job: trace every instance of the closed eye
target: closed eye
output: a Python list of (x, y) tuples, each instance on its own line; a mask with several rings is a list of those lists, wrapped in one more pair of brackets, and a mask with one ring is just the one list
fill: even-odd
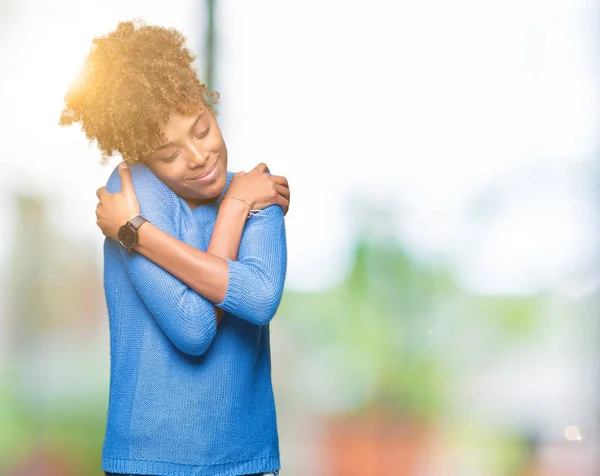
[(210, 127), (207, 127), (206, 129), (199, 133), (195, 135), (195, 137), (196, 139), (200, 139), (204, 137), (209, 133), (210, 129)]
[(179, 151), (178, 151), (171, 156), (164, 158), (159, 159), (164, 163), (169, 163), (173, 161), (179, 154)]

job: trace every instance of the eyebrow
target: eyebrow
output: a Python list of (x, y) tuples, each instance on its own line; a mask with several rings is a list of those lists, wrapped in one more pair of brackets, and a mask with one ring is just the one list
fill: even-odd
[[(201, 112), (197, 117), (194, 122), (191, 126), (189, 130), (190, 134), (192, 132), (202, 117), (204, 116), (205, 112)], [(156, 148), (155, 151), (157, 151), (162, 150), (171, 146), (174, 145), (172, 142), (168, 142)]]

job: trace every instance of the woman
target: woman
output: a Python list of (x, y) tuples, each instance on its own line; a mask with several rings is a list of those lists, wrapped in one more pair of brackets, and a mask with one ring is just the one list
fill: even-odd
[(169, 476), (277, 474), (280, 466), (275, 406), (271, 380), (269, 324), (279, 304), (286, 275), (287, 256), (284, 217), (289, 205), (289, 190), (286, 178), (269, 174), (265, 163), (246, 173), (227, 172), (227, 151), (211, 105), (219, 98), (201, 83), (191, 65), (193, 59), (181, 34), (175, 30), (123, 22), (110, 34), (95, 39), (79, 81), (68, 91), (60, 124), (80, 123), (88, 139), (96, 141), (105, 161), (117, 151), (124, 160), (109, 178), (107, 186), (98, 190), (97, 224), (106, 236), (104, 282), (110, 324), (111, 376), (107, 426), (102, 456), (102, 468), (106, 473)]

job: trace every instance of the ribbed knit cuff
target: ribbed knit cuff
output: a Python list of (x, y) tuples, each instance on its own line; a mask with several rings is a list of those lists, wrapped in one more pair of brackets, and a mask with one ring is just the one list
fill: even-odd
[(244, 284), (250, 282), (247, 280), (252, 278), (246, 275), (244, 265), (238, 261), (234, 261), (230, 259), (226, 259), (228, 264), (228, 284), (226, 294), (224, 300), (216, 305), (222, 309), (234, 315), (242, 314), (240, 306), (242, 306), (244, 294), (248, 294), (251, 290), (251, 286)]
[(119, 474), (130, 474), (172, 476), (204, 476), (208, 474), (222, 476), (238, 476), (241, 474), (251, 474), (274, 471), (280, 469), (280, 460), (278, 454), (276, 456), (257, 458), (251, 460), (217, 464), (205, 465), (190, 465), (171, 462), (139, 460), (116, 458), (104, 456), (102, 460), (102, 470)]

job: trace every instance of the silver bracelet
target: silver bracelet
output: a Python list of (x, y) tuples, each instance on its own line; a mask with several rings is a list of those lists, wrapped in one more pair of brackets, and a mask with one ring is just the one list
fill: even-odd
[[(250, 218), (252, 216), (258, 215), (259, 214), (261, 210), (258, 209), (250, 209), (248, 216), (247, 216), (246, 220)], [(248, 205), (251, 208), (251, 205), (246, 201), (238, 197), (233, 196), (229, 195), (227, 195), (222, 198), (233, 198), (242, 201)]]

